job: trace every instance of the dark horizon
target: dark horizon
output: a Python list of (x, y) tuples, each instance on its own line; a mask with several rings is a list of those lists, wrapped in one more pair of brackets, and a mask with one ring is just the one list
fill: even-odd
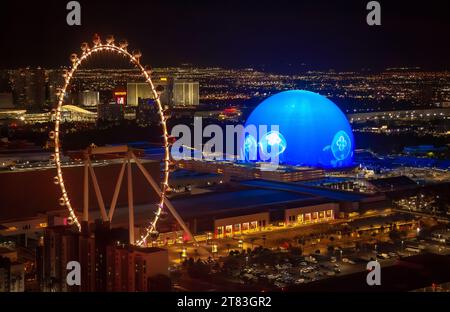
[(112, 33), (118, 39), (127, 38), (131, 49), (140, 49), (143, 54), (143, 63), (156, 67), (177, 66), (186, 63), (201, 67), (214, 66), (229, 68), (251, 67), (276, 72), (297, 71), (313, 69), (322, 70), (334, 69), (338, 71), (370, 69), (376, 71), (391, 67), (420, 67), (426, 70), (450, 70), (450, 45), (448, 34), (450, 27), (445, 2), (413, 3), (409, 1), (380, 1), (382, 26), (367, 26), (366, 21), (366, 0), (335, 2), (321, 0), (311, 1), (266, 0), (258, 1), (160, 1), (130, 0), (126, 2), (114, 0), (80, 1), (82, 26), (67, 26), (66, 21), (66, 0), (53, 0), (34, 2), (20, 2), (8, 0), (2, 2), (2, 9), (0, 13), (1, 41), (4, 45), (0, 55), (0, 68), (9, 69), (28, 66), (32, 67), (55, 68), (69, 65), (69, 57), (71, 53), (80, 51), (79, 47), (82, 41), (90, 42), (93, 34), (98, 32), (103, 38)]

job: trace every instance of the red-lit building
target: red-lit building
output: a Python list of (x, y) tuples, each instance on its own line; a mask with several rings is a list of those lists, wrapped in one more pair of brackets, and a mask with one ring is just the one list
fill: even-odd
[(113, 93), (115, 102), (118, 104), (123, 106), (124, 107), (126, 106), (127, 102), (127, 91), (125, 90), (115, 90)]

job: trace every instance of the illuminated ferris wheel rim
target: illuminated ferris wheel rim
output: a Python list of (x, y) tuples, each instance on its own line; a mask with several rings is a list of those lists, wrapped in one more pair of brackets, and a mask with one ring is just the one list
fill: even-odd
[(107, 43), (101, 43), (99, 37), (91, 49), (84, 42), (82, 46), (83, 52), (80, 58), (75, 54), (70, 55), (73, 64), (70, 70), (64, 75), (65, 79), (64, 86), (58, 96), (58, 102), (57, 106), (52, 112), (55, 124), (54, 131), (50, 132), (50, 136), (54, 141), (54, 152), (52, 158), (55, 162), (57, 173), (53, 181), (59, 185), (62, 193), (60, 200), (60, 204), (67, 207), (70, 217), (75, 225), (81, 230), (81, 225), (71, 204), (70, 199), (65, 186), (63, 175), (61, 162), (60, 139), (59, 140), (60, 132), (61, 114), (64, 97), (69, 86), (72, 78), (79, 66), (91, 56), (97, 53), (110, 51), (126, 57), (138, 68), (151, 88), (154, 97), (156, 101), (163, 131), (164, 145), (164, 156), (163, 183), (157, 210), (154, 217), (149, 226), (146, 227), (145, 232), (137, 242), (137, 245), (143, 245), (150, 234), (156, 230), (156, 225), (163, 209), (166, 192), (168, 188), (169, 170), (169, 146), (166, 119), (158, 94), (147, 70), (141, 65), (139, 60), (141, 56), (140, 52), (132, 53), (128, 52), (126, 48), (127, 44), (121, 44), (118, 46), (114, 44), (114, 40), (111, 36)]

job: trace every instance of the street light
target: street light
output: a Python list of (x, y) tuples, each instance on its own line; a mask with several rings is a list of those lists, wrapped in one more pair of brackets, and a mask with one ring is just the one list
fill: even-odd
[(242, 250), (243, 246), (243, 241), (241, 238), (238, 242), (238, 248), (241, 248)]
[(211, 249), (213, 256), (217, 253), (218, 253), (218, 248), (217, 244), (213, 244), (212, 247), (212, 251)]
[(184, 259), (187, 258), (187, 249), (185, 248), (183, 248), (181, 253), (181, 257)]

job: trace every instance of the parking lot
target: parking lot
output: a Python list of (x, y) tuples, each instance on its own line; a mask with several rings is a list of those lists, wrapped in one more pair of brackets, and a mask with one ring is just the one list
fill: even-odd
[(244, 259), (244, 263), (235, 269), (226, 270), (230, 279), (241, 284), (254, 285), (263, 285), (267, 288), (272, 290), (281, 289), (288, 286), (302, 284), (336, 276), (365, 271), (367, 263), (372, 260), (376, 260), (384, 267), (392, 265), (401, 257), (407, 257), (417, 253), (413, 251), (409, 251), (404, 247), (391, 244), (380, 244), (380, 246), (376, 246), (377, 250), (370, 250), (355, 252), (348, 250), (344, 251), (337, 256), (329, 255), (315, 255), (295, 256), (289, 250), (281, 251), (270, 250), (261, 248), (257, 251), (245, 256), (239, 255), (229, 256), (239, 260)]

